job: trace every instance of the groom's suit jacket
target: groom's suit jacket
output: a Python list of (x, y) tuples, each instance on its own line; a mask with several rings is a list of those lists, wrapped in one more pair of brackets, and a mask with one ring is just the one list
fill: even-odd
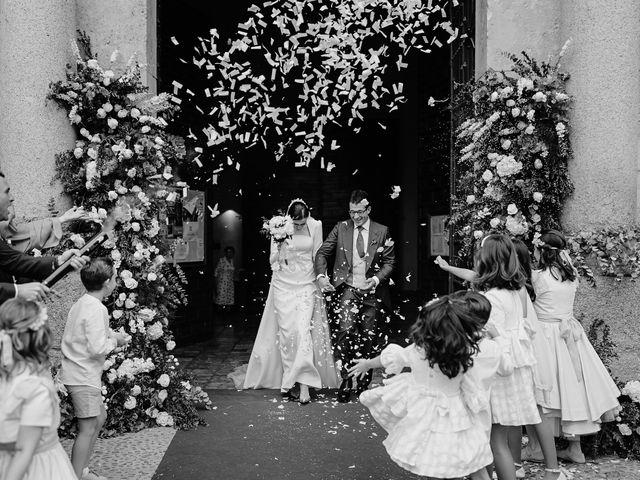
[[(333, 284), (336, 288), (345, 283), (352, 272), (353, 240), (354, 225), (352, 220), (338, 222), (317, 252), (315, 257), (314, 266), (316, 275), (326, 274), (328, 258), (335, 254), (335, 258), (332, 279)], [(393, 244), (388, 235), (388, 227), (370, 220), (368, 242), (365, 259), (366, 265), (366, 279), (375, 276), (379, 279), (379, 284), (376, 288), (376, 296), (382, 300), (390, 308), (390, 297), (388, 287), (388, 282), (395, 265), (395, 256)]]

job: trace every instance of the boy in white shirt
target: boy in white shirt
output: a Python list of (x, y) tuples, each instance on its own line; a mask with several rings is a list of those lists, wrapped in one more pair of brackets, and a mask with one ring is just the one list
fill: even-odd
[(118, 346), (127, 344), (130, 340), (129, 335), (111, 330), (109, 326), (109, 312), (101, 301), (112, 293), (116, 284), (116, 271), (111, 260), (105, 257), (92, 259), (80, 272), (81, 280), (87, 291), (70, 309), (61, 344), (61, 348), (63, 356), (60, 374), (60, 379), (65, 385), (74, 405), (75, 414), (78, 420), (78, 433), (72, 449), (71, 461), (77, 477), (82, 480), (96, 480), (105, 478), (88, 471), (88, 464), (98, 435), (106, 419), (106, 411), (102, 398), (102, 373), (107, 354)]

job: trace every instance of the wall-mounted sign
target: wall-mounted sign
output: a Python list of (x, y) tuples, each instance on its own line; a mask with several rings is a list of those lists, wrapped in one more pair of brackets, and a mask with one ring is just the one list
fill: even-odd
[(447, 217), (446, 215), (436, 215), (430, 217), (430, 256), (449, 256), (449, 237), (445, 225)]
[(183, 197), (183, 189), (175, 189), (176, 195), (169, 195), (166, 210), (159, 211), (159, 221), (162, 232), (167, 240), (174, 243), (173, 255), (169, 255), (167, 260), (182, 263), (205, 262), (205, 223), (204, 219), (205, 205), (205, 192), (196, 190), (188, 189), (186, 197)]

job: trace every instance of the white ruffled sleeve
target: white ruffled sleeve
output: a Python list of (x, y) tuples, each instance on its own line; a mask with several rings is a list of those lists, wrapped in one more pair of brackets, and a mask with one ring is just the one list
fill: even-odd
[(494, 325), (500, 334), (501, 335), (506, 335), (506, 314), (501, 301), (490, 291), (485, 293), (485, 295), (491, 304), (491, 311), (489, 319), (487, 323), (488, 324)]
[(404, 348), (396, 344), (390, 344), (381, 352), (381, 362), (387, 374), (399, 374), (404, 368), (409, 366), (409, 361), (407, 353), (409, 348), (414, 348), (413, 344), (405, 348)]

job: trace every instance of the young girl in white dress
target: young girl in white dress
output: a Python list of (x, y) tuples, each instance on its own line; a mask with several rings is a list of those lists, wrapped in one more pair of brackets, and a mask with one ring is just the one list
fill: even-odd
[[(532, 276), (536, 297), (534, 305), (538, 320), (537, 325), (538, 332), (534, 339), (536, 349), (540, 352), (538, 367), (544, 382), (551, 386), (550, 396), (537, 398), (543, 413), (543, 422), (552, 425), (555, 435), (566, 435), (570, 441), (568, 450), (558, 452), (558, 457), (584, 464), (585, 459), (580, 446), (580, 436), (595, 433), (600, 430), (601, 421), (613, 421), (620, 406), (617, 399), (620, 393), (615, 383), (590, 343), (581, 325), (573, 316), (573, 305), (578, 284), (578, 276), (567, 252), (567, 241), (558, 230), (546, 230), (534, 242), (534, 255), (538, 263), (538, 270), (534, 270)], [(539, 446), (534, 436), (533, 440), (523, 454), (524, 459), (539, 457)]]
[[(522, 425), (534, 425), (542, 423), (536, 400), (534, 373), (536, 358), (530, 334), (527, 330), (529, 311), (531, 303), (525, 288), (526, 278), (521, 267), (513, 242), (506, 235), (489, 235), (483, 239), (478, 253), (476, 265), (477, 271), (476, 286), (491, 301), (492, 309), (489, 323), (494, 325), (502, 337), (509, 342), (514, 368), (512, 375), (498, 377), (492, 390), (490, 398), (493, 425), (491, 435), (491, 443), (496, 471), (499, 480), (512, 480), (516, 478), (515, 460), (509, 445), (509, 438), (518, 437)], [(556, 458), (546, 458), (556, 468), (548, 467), (545, 470), (544, 480), (565, 479), (564, 473), (557, 467)]]
[[(373, 417), (389, 434), (383, 443), (391, 459), (401, 467), (418, 475), (436, 478), (458, 478), (469, 476), (475, 480), (489, 480), (486, 468), (492, 461), (488, 429), (488, 398), (480, 380), (469, 373), (482, 335), (483, 323), (478, 317), (471, 315), (465, 301), (445, 296), (423, 306), (410, 332), (413, 343), (405, 348), (395, 344), (388, 345), (379, 356), (371, 359), (357, 359), (349, 372), (355, 376), (365, 375), (371, 368), (385, 368), (386, 372), (396, 375), (384, 381), (384, 386), (365, 391), (360, 396), (361, 403), (368, 407)], [(411, 367), (411, 372), (401, 373), (405, 367)]]
[(48, 367), (48, 351), (51, 345), (51, 334), (46, 321), (46, 311), (38, 303), (19, 299), (10, 299), (0, 307), (0, 477), (4, 480), (76, 480), (70, 460), (60, 444), (57, 433), (60, 417), (57, 394)]

